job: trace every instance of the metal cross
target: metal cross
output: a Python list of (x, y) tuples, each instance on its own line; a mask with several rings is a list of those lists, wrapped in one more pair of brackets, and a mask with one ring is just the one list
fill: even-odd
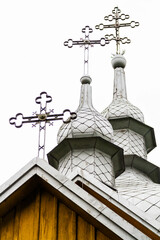
[[(41, 92), (39, 97), (36, 98), (35, 101), (38, 104), (40, 104), (40, 113), (34, 112), (35, 113), (32, 114), (36, 116), (32, 116), (24, 117), (22, 113), (20, 113), (16, 114), (16, 116), (9, 119), (10, 124), (15, 125), (16, 128), (20, 128), (25, 123), (32, 123), (32, 127), (36, 127), (37, 124), (39, 124), (39, 129), (38, 148), (38, 157), (40, 157), (40, 154), (43, 159), (45, 158), (45, 151), (46, 131), (46, 123), (49, 123), (50, 126), (53, 126), (53, 121), (59, 120), (63, 120), (64, 123), (69, 123), (71, 120), (76, 118), (77, 116), (78, 115), (74, 112), (69, 111), (71, 110), (66, 109), (60, 114), (51, 114), (55, 111), (53, 109), (48, 112), (47, 111), (47, 103), (49, 103), (52, 101), (52, 97), (50, 96), (45, 92)], [(43, 131), (43, 135), (42, 133)]]
[(113, 15), (111, 14), (103, 18), (107, 21), (111, 21), (115, 20), (115, 23), (113, 24), (104, 25), (103, 23), (100, 24), (95, 26), (96, 29), (102, 30), (106, 28), (115, 28), (115, 35), (111, 34), (107, 34), (106, 33), (105, 38), (109, 40), (107, 41), (115, 40), (116, 42), (116, 54), (120, 54), (120, 43), (124, 44), (128, 44), (132, 41), (129, 38), (125, 37), (121, 38), (119, 32), (119, 28), (122, 27), (129, 27), (133, 28), (139, 26), (139, 22), (132, 21), (129, 23), (119, 23), (119, 20), (125, 21), (123, 20), (129, 19), (130, 16), (129, 15), (121, 14), (121, 10), (117, 7), (115, 7), (114, 10), (112, 10)]
[(101, 44), (99, 45), (104, 46), (109, 43), (108, 39), (102, 38), (99, 40), (90, 40), (89, 38), (89, 34), (93, 32), (93, 29), (88, 26), (86, 26), (82, 29), (82, 33), (86, 34), (84, 39), (82, 37), (81, 39), (77, 41), (73, 41), (72, 39), (67, 39), (69, 40), (64, 42), (64, 46), (69, 46), (67, 47), (72, 48), (74, 44), (75, 45), (80, 45), (81, 47), (84, 46), (84, 75), (88, 75), (89, 71), (89, 46), (91, 46), (91, 47), (95, 44)]

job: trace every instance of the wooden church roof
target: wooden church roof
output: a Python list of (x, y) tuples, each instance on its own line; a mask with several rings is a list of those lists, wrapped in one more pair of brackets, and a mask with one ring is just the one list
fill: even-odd
[(150, 220), (149, 216), (145, 215), (140, 211), (134, 208), (134, 206), (118, 196), (117, 192), (109, 187), (101, 183), (86, 172), (82, 178), (78, 172), (73, 175), (71, 180), (64, 176), (46, 162), (36, 157), (4, 184), (0, 187), (0, 204), (1, 230), (0, 239), (13, 239), (17, 236), (17, 239), (67, 239), (89, 239), (96, 240), (119, 239), (148, 239), (159, 239), (159, 222)]

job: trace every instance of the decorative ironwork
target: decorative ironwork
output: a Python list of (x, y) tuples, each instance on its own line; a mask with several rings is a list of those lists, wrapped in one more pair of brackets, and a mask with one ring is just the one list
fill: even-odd
[(82, 33), (86, 34), (85, 35), (84, 40), (82, 37), (81, 39), (77, 41), (73, 41), (72, 39), (67, 39), (69, 40), (64, 42), (64, 46), (68, 46), (68, 48), (72, 48), (75, 45), (80, 45), (81, 47), (84, 46), (84, 75), (88, 75), (89, 71), (89, 46), (93, 47), (93, 45), (98, 44), (102, 46), (104, 46), (109, 43), (108, 39), (102, 38), (98, 40), (90, 40), (89, 38), (89, 34), (93, 32), (93, 29), (88, 26), (86, 26), (82, 29)]
[[(49, 123), (49, 126), (53, 126), (53, 121), (59, 120), (63, 120), (64, 123), (69, 123), (69, 122), (77, 117), (77, 115), (75, 112), (71, 112), (69, 109), (65, 109), (62, 114), (53, 114), (54, 110), (52, 108), (48, 113), (47, 110), (47, 103), (49, 103), (52, 101), (52, 97), (50, 96), (45, 92), (41, 92), (39, 98), (38, 96), (35, 100), (36, 103), (40, 105), (40, 113), (34, 112), (35, 113), (32, 114), (36, 116), (32, 116), (24, 117), (22, 113), (18, 113), (15, 117), (11, 117), (9, 120), (9, 121), (11, 125), (15, 125), (16, 128), (18, 128), (22, 127), (24, 123), (32, 123), (32, 127), (36, 127), (38, 123), (39, 125), (39, 129), (38, 148), (38, 157), (40, 157), (41, 152), (44, 160), (45, 155), (45, 151), (46, 131), (46, 123)], [(43, 135), (42, 137), (42, 133), (43, 131)]]
[(115, 7), (112, 11), (113, 15), (111, 14), (103, 18), (107, 21), (115, 21), (115, 23), (114, 24), (110, 24), (106, 25), (102, 23), (98, 25), (95, 26), (96, 29), (102, 30), (106, 28), (115, 28), (115, 35), (111, 34), (106, 34), (105, 37), (109, 42), (113, 40), (117, 41), (116, 42), (116, 54), (120, 54), (120, 43), (124, 44), (128, 44), (132, 41), (127, 37), (125, 37), (121, 38), (120, 35), (119, 31), (120, 27), (129, 27), (134, 28), (138, 26), (139, 26), (139, 22), (132, 21), (128, 23), (119, 23), (119, 20), (125, 21), (123, 20), (129, 19), (130, 16), (122, 13), (121, 15), (121, 10), (117, 7)]

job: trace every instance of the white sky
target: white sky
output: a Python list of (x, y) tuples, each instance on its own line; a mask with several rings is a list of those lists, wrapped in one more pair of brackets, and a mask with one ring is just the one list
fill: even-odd
[[(148, 154), (148, 160), (160, 166), (160, 109), (159, 105), (160, 101), (160, 85), (159, 62), (160, 50), (159, 45), (160, 41), (159, 24), (159, 0), (136, 0), (132, 1), (124, 0), (103, 0), (99, 1), (85, 0), (78, 1), (70, 0), (66, 1), (36, 0), (0, 0), (0, 70), (1, 92), (0, 96), (1, 108), (1, 129), (0, 144), (1, 148), (0, 169), (0, 184), (5, 181), (33, 158), (37, 156), (38, 134), (38, 128), (32, 128), (30, 123), (18, 129), (9, 124), (9, 118), (14, 116), (21, 111), (26, 116), (31, 116), (34, 111), (39, 110), (39, 105), (35, 104), (35, 99), (42, 91), (46, 91), (53, 99), (48, 108), (54, 108), (56, 113), (61, 113), (66, 107), (73, 111), (78, 107), (80, 90), (80, 79), (83, 73), (83, 50), (75, 45), (71, 50), (63, 46), (63, 42), (68, 39), (79, 40), (83, 35), (80, 30), (85, 26), (88, 25), (94, 29), (93, 33), (90, 35), (90, 39), (98, 39), (102, 37), (107, 33), (114, 33), (114, 30), (103, 31), (95, 30), (95, 25), (101, 23), (105, 23), (104, 16), (111, 14), (112, 9), (118, 5), (122, 12), (130, 15), (129, 21), (134, 20), (140, 22), (140, 26), (134, 29), (128, 28), (120, 30), (121, 36), (126, 36), (130, 38), (132, 43), (128, 45), (124, 45), (120, 48), (126, 50), (127, 65), (125, 70), (127, 87), (128, 99), (131, 103), (140, 108), (144, 114), (146, 124), (154, 128), (158, 147)], [(115, 43), (113, 41), (105, 47), (96, 46), (90, 50), (90, 75), (92, 79), (93, 106), (100, 112), (109, 105), (112, 100), (113, 82), (114, 73), (110, 62), (112, 53), (115, 53)], [(56, 146), (56, 137), (58, 129), (62, 123), (60, 122), (55, 122), (53, 127), (47, 127), (47, 137), (46, 152), (48, 152)]]

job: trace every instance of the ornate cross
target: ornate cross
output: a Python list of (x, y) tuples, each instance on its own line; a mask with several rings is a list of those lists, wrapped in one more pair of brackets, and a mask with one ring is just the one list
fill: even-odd
[[(15, 125), (16, 128), (20, 128), (25, 123), (32, 123), (32, 127), (36, 127), (37, 124), (39, 124), (39, 130), (38, 149), (38, 157), (42, 157), (44, 160), (45, 156), (45, 151), (46, 131), (46, 123), (49, 123), (50, 126), (53, 126), (53, 121), (59, 120), (63, 120), (64, 123), (69, 123), (71, 120), (76, 118), (77, 116), (78, 115), (74, 112), (69, 111), (71, 110), (66, 109), (60, 114), (53, 114), (54, 110), (53, 109), (48, 112), (47, 111), (47, 103), (49, 103), (52, 101), (52, 97), (50, 96), (45, 92), (41, 92), (39, 98), (38, 96), (35, 100), (36, 103), (40, 105), (40, 113), (34, 112), (35, 113), (32, 114), (36, 116), (32, 116), (24, 117), (22, 113), (20, 113), (16, 114), (16, 116), (9, 119), (10, 124)], [(43, 131), (43, 135), (42, 133)]]
[(103, 23), (100, 24), (95, 26), (96, 29), (102, 30), (106, 28), (115, 28), (115, 35), (111, 34), (107, 34), (106, 33), (105, 38), (109, 40), (107, 41), (115, 40), (116, 42), (116, 54), (120, 54), (120, 43), (124, 44), (128, 44), (132, 41), (129, 38), (125, 37), (121, 38), (119, 32), (119, 28), (122, 27), (128, 27), (128, 26), (132, 28), (139, 26), (139, 22), (132, 21), (129, 23), (119, 23), (119, 20), (125, 21), (123, 20), (129, 19), (130, 16), (129, 15), (121, 14), (121, 10), (117, 7), (115, 7), (114, 10), (112, 10), (113, 15), (111, 14), (103, 18), (107, 21), (115, 21), (115, 23), (113, 24), (104, 25)]
[(82, 37), (81, 39), (77, 41), (73, 41), (72, 39), (67, 39), (69, 40), (64, 42), (64, 46), (69, 46), (67, 47), (72, 48), (74, 44), (75, 45), (80, 45), (81, 47), (84, 46), (84, 75), (88, 75), (89, 71), (89, 46), (93, 46), (95, 44), (101, 44), (99, 45), (104, 46), (109, 43), (108, 39), (102, 38), (99, 40), (90, 40), (89, 38), (89, 34), (93, 32), (93, 29), (88, 26), (86, 26), (82, 29), (82, 33), (86, 34), (84, 39)]

